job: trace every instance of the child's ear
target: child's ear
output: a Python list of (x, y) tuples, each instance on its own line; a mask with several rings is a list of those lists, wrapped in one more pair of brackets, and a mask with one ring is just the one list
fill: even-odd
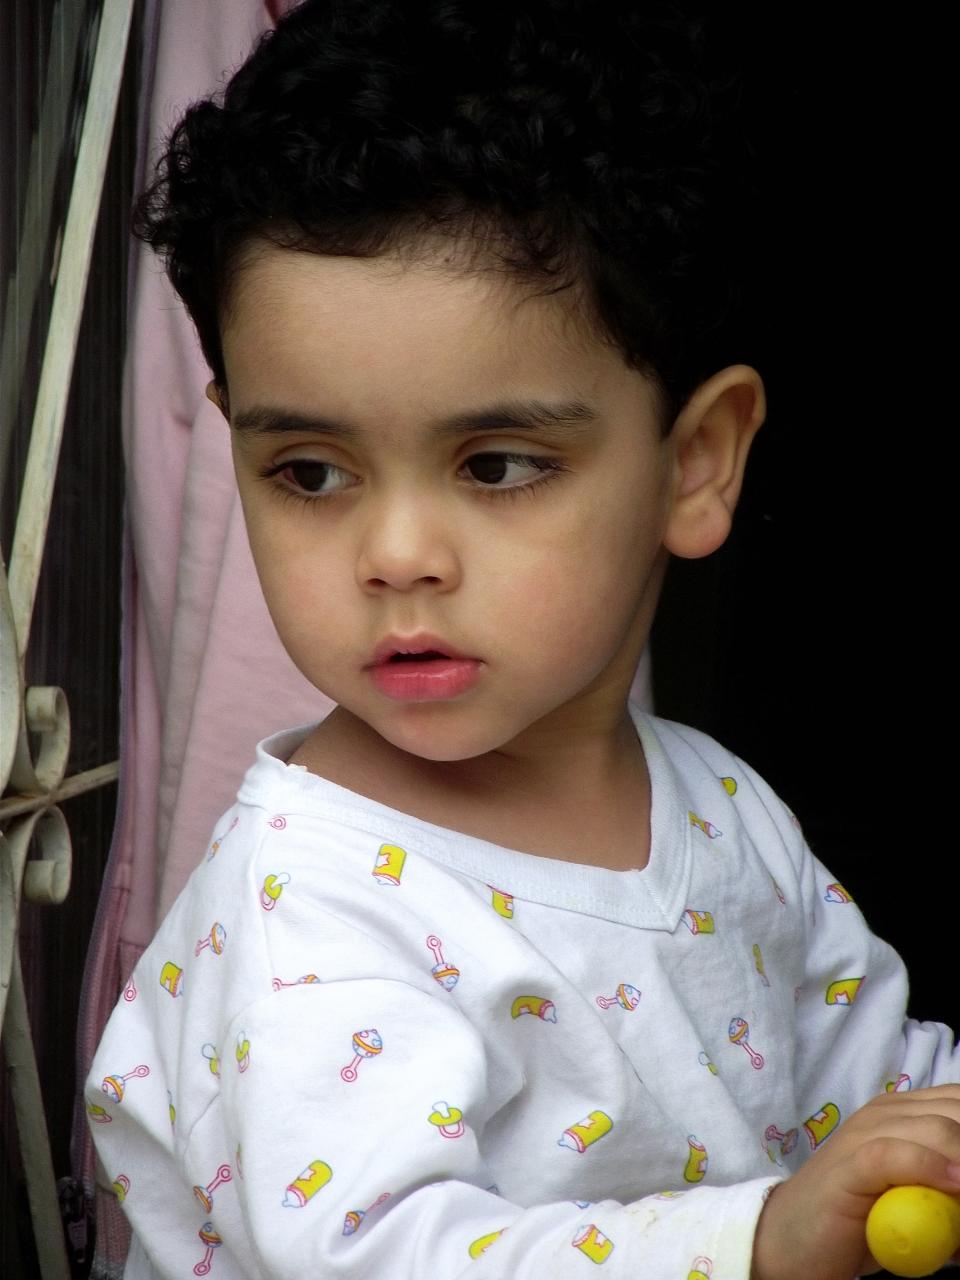
[(766, 401), (763, 382), (755, 370), (745, 365), (734, 365), (720, 371), (698, 386), (681, 411), (671, 431), (675, 449), (672, 505), (663, 543), (669, 551), (683, 558), (700, 558), (719, 548), (729, 534), (733, 514), (740, 492), (749, 447), (766, 414)]
[(229, 425), (229, 408), (225, 389), (219, 388), (215, 381), (211, 380), (207, 385), (205, 391), (206, 398), (210, 400), (220, 411)]

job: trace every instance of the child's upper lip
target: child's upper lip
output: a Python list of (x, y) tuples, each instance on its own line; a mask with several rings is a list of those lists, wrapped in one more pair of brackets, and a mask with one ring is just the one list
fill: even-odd
[(407, 636), (392, 634), (386, 637), (376, 647), (370, 666), (377, 666), (390, 660), (394, 654), (420, 653), (431, 651), (442, 654), (450, 658), (467, 658), (468, 656), (445, 640), (433, 634), (425, 632), (418, 632)]

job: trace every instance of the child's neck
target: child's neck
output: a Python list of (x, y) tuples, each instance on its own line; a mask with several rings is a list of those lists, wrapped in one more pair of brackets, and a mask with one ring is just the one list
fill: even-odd
[(500, 751), (453, 764), (429, 762), (395, 748), (341, 706), (336, 708), (291, 757), (290, 763), (302, 764), (318, 775), (370, 799), (426, 821), (507, 847), (543, 856), (620, 870), (644, 867), (649, 857), (650, 782), (642, 749), (628, 711), (608, 739), (587, 744), (578, 752), (550, 752), (548, 764)]

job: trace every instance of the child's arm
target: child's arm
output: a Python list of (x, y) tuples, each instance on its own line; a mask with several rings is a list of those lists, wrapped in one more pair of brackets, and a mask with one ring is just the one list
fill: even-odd
[(865, 1221), (877, 1197), (891, 1185), (922, 1184), (955, 1194), (960, 1193), (960, 1086), (947, 1085), (905, 1094), (883, 1093), (856, 1112), (794, 1176), (773, 1189), (761, 1214), (756, 1233), (752, 1280), (846, 1280), (878, 1269), (865, 1244)]

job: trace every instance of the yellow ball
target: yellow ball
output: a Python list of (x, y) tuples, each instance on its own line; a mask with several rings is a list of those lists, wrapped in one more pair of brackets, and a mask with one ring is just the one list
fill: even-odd
[(879, 1197), (869, 1213), (866, 1224), (866, 1240), (871, 1253), (879, 1264), (894, 1275), (913, 1278), (929, 1276), (947, 1263), (960, 1246), (960, 1200), (941, 1191), (928, 1187), (908, 1185), (892, 1188)]

